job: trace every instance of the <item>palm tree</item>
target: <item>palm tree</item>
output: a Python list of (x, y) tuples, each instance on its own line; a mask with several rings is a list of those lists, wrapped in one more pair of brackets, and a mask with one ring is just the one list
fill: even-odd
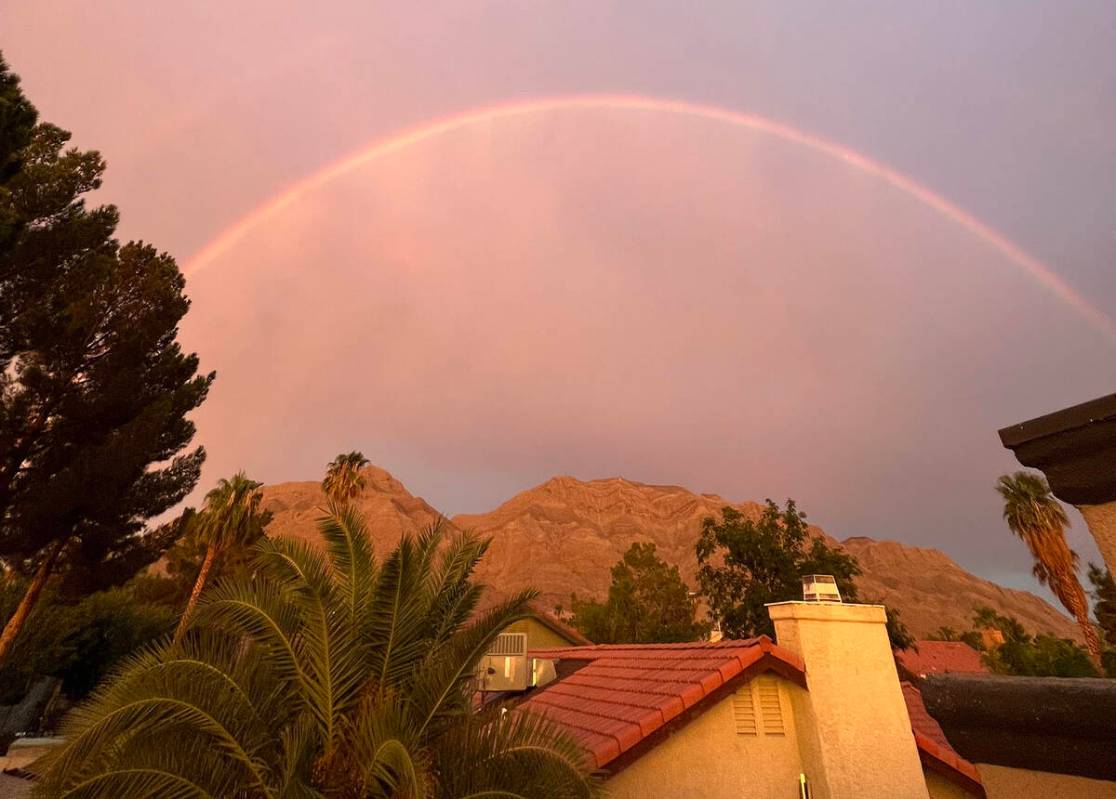
[(322, 482), (322, 488), (329, 500), (336, 503), (344, 503), (359, 495), (365, 485), (365, 480), (359, 471), (370, 462), (360, 451), (339, 454), (328, 466), (326, 475)]
[(567, 798), (596, 796), (599, 783), (586, 773), (583, 750), (541, 718), (520, 712), (473, 710), (476, 665), (503, 628), (528, 614), (533, 592), (523, 592), (483, 613), (476, 613), (482, 590), (470, 578), (488, 543), (465, 534), (447, 540), (437, 528), (419, 537), (406, 536), (381, 564), (375, 560), (362, 517), (352, 506), (334, 506), (319, 523), (324, 547), (289, 538), (261, 539), (254, 579), (225, 581), (205, 593), (180, 643), (168, 642), (137, 655), (64, 724), (65, 745), (37, 766), (36, 797), (392, 797), (396, 799)]
[(1033, 573), (1040, 584), (1048, 587), (1075, 619), (1082, 630), (1091, 659), (1096, 667), (1101, 671), (1101, 648), (1098, 633), (1090, 620), (1086, 596), (1077, 576), (1077, 554), (1068, 547), (1065, 536), (1069, 521), (1063, 508), (1054, 497), (1044, 477), (1029, 472), (1019, 471), (1012, 475), (1004, 475), (999, 478), (996, 488), (1004, 501), (1003, 516), (1009, 527), (1028, 547), (1034, 559)]
[(180, 638), (207, 582), (210, 571), (218, 557), (233, 547), (244, 547), (252, 544), (260, 537), (271, 518), (270, 512), (259, 510), (262, 495), (259, 490), (263, 484), (249, 479), (242, 470), (229, 479), (222, 478), (206, 496), (204, 510), (194, 520), (199, 538), (205, 543), (205, 555), (175, 635), (176, 640)]

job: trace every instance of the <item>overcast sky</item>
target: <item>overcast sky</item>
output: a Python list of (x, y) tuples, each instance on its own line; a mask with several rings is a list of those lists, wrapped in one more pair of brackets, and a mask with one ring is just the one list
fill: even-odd
[[(182, 336), (219, 378), (197, 421), (210, 456), (204, 483), (242, 467), (265, 481), (316, 479), (334, 453), (356, 447), (446, 513), (481, 511), (557, 473), (671, 483), (737, 500), (794, 497), (816, 522), (838, 537), (864, 535), (941, 548), (973, 572), (1030, 587), (1028, 555), (1003, 527), (993, 483), (1017, 463), (998, 443), (996, 428), (1116, 390), (1116, 344), (985, 240), (852, 160), (836, 158), (766, 132), (690, 115), (601, 106), (547, 110), (460, 126), (366, 162), (312, 188), (242, 231), (187, 282), (194, 305)], [(110, 164), (102, 196), (122, 209), (121, 234), (167, 248), (187, 269), (220, 234), (294, 184), (377, 142), (476, 108), (571, 95), (624, 94), (707, 105), (773, 120), (880, 162), (948, 200), (1041, 261), (1104, 315), (1116, 314), (1116, 4), (1108, 2), (772, 3), (534, 2), (69, 2), (0, 0), (0, 47), (45, 118), (73, 131), (78, 145), (100, 149)], [(1071, 545), (1098, 559), (1076, 513)]]

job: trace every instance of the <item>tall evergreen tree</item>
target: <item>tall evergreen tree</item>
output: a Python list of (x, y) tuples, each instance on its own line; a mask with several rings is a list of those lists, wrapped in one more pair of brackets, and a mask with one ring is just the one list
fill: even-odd
[(147, 535), (146, 521), (176, 505), (195, 486), (205, 454), (200, 447), (187, 452), (195, 427), (185, 416), (203, 401), (214, 375), (197, 375), (197, 357), (183, 353), (177, 341), (178, 324), (189, 307), (182, 276), (173, 258), (142, 242), (120, 245), (114, 237), (118, 214), (113, 206), (86, 207), (84, 196), (99, 187), (105, 165), (99, 154), (68, 148), (70, 134), (48, 123), (34, 124), (34, 113), (10, 72), (0, 66), (0, 518), (0, 559), (6, 569), (31, 574), (25, 596), (0, 633), (1, 662), (51, 574), (61, 570), (86, 584), (123, 579), (157, 557), (181, 528), (172, 524), (159, 535)]
[(695, 604), (677, 566), (670, 566), (657, 555), (655, 543), (632, 543), (623, 558), (611, 568), (611, 582), (606, 602), (583, 600), (574, 595), (572, 599), (573, 625), (595, 643), (663, 643), (695, 641), (709, 633), (709, 625), (695, 621)]

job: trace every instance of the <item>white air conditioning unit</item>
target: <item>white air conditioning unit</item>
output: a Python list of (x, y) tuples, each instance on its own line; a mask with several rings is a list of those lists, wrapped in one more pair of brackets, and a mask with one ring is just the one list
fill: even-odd
[(489, 650), (481, 659), (478, 671), (478, 685), (480, 691), (524, 691), (529, 687), (531, 676), (527, 654), (527, 635), (523, 633), (500, 633)]
[(834, 577), (830, 575), (804, 575), (802, 579), (804, 601), (808, 602), (831, 603), (841, 603), (842, 599)]

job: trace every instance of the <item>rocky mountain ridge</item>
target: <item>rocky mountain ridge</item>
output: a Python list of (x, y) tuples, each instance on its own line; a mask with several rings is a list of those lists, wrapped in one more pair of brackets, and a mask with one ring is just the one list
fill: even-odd
[[(452, 530), (470, 530), (493, 539), (488, 554), (478, 571), (478, 577), (501, 593), (532, 585), (540, 591), (543, 607), (568, 606), (571, 593), (601, 597), (607, 590), (610, 569), (634, 541), (653, 541), (664, 560), (678, 565), (684, 578), (692, 583), (696, 567), (693, 551), (703, 517), (716, 516), (729, 504), (749, 515), (758, 515), (762, 506), (753, 502), (731, 502), (715, 494), (697, 494), (679, 486), (652, 485), (619, 478), (584, 481), (563, 475), (520, 493), (486, 514), (463, 514), (442, 521)], [(1043, 600), (1027, 592), (1005, 588), (971, 574), (937, 550), (855, 536), (839, 543), (859, 560), (864, 575), (857, 580), (862, 596), (896, 607), (915, 636), (924, 637), (943, 625), (966, 630), (976, 605), (987, 605), (1019, 619), (1029, 630), (1077, 638), (1074, 622)], [(404, 531), (416, 533), (442, 518), (438, 511), (381, 468), (365, 469), (366, 488), (355, 503), (365, 512), (378, 550), (390, 548)], [(275, 514), (268, 533), (314, 539), (314, 524), (324, 500), (317, 482), (279, 483), (264, 488), (264, 506)], [(811, 531), (837, 543), (816, 526)]]

